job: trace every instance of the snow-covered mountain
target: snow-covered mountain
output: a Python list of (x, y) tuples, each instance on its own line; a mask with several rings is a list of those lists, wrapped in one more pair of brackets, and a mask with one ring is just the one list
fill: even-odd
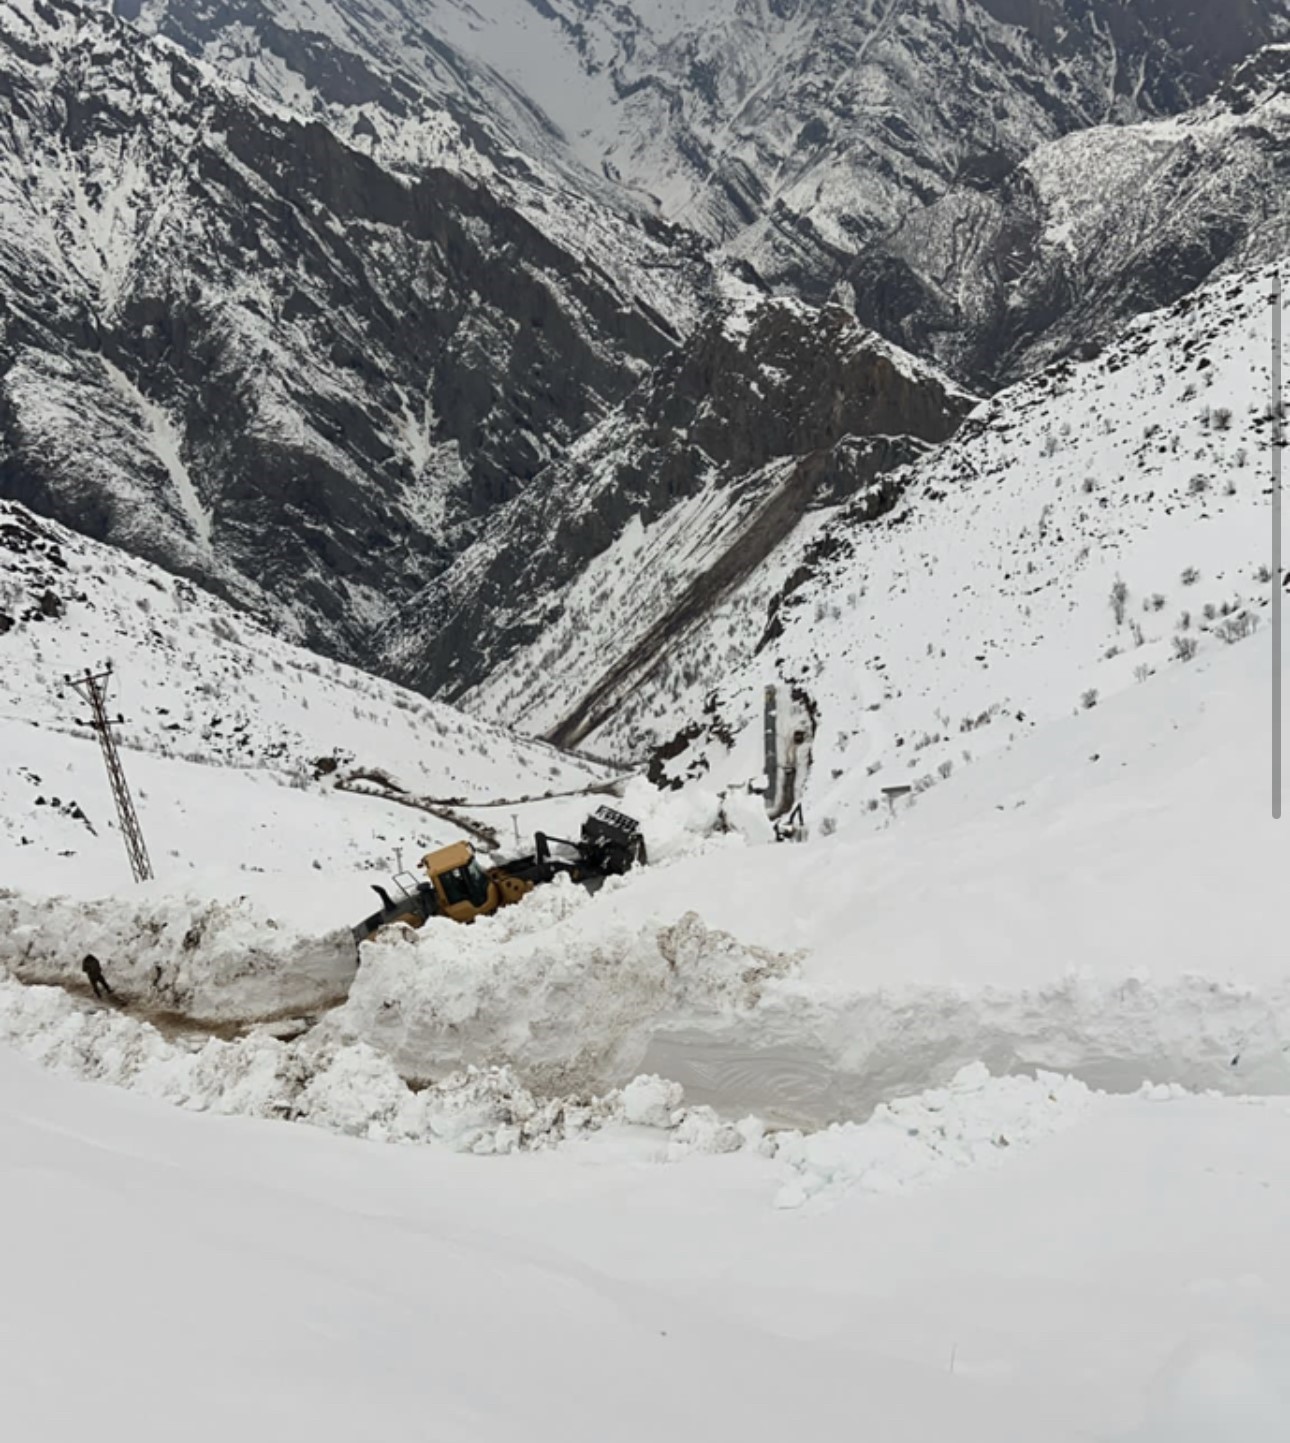
[[(1283, 116), (1249, 100), (1250, 81), (1227, 82), (1229, 70), (1290, 34), (1288, 0), (1252, 0), (1219, 8), (1163, 0), (1127, 5), (1114, 0), (741, 0), (737, 3), (490, 0), (490, 4), (269, 0), (141, 0), (124, 11), (278, 100), (319, 116), (353, 142), (398, 159), (416, 155), (431, 116), (494, 171), (515, 168), (520, 154), (599, 202), (645, 195), (661, 215), (751, 262), (768, 281), (814, 300), (853, 293), (860, 318), (979, 387), (1017, 378), (1044, 356), (1184, 294), (1235, 253), (1243, 263), (1272, 256), (1249, 237), (1283, 209)], [(1136, 127), (1143, 119), (1184, 115), (1223, 88), (1223, 98), (1179, 129)], [(1060, 143), (1092, 130), (1090, 145)]]
[[(0, 16), (0, 60), (10, 117), (0, 136), (0, 493), (196, 579), (317, 647), (451, 695), (484, 682), (487, 668), (556, 625), (556, 598), (572, 585), (604, 594), (581, 570), (638, 514), (652, 520), (698, 492), (710, 461), (722, 484), (695, 524), (731, 540), (777, 495), (792, 512), (807, 488), (774, 466), (843, 440), (864, 387), (821, 427), (811, 385), (767, 390), (763, 404), (740, 413), (721, 388), (762, 360), (713, 349), (725, 296), (764, 277), (820, 301), (830, 291), (868, 325), (980, 388), (1108, 336), (1140, 310), (1178, 298), (1215, 270), (1270, 258), (1284, 246), (1285, 49), (1265, 49), (1216, 92), (1226, 65), (1284, 33), (1284, 0), (1244, 4), (1221, 25), (1165, 0), (1143, 13), (1107, 3), (910, 0), (886, 5), (747, 2), (731, 8), (499, 0), (488, 7), (272, 0), (152, 0), (107, 10), (16, 0)], [(900, 436), (940, 441), (949, 427), (888, 418), (893, 447), (863, 443), (828, 487), (862, 485), (906, 456)], [(708, 567), (712, 550), (689, 539), (672, 584), (638, 611), (654, 626)], [(782, 516), (734, 558), (741, 579), (786, 529)], [(829, 312), (800, 323), (827, 347)], [(679, 374), (676, 415), (652, 421)], [(681, 434), (706, 416), (702, 442)]]
[[(765, 684), (800, 696), (813, 737), (808, 816), (815, 825), (878, 804), (887, 785), (923, 786), (1046, 721), (1140, 682), (1196, 653), (1253, 635), (1270, 597), (1270, 269), (1234, 274), (1169, 309), (1144, 318), (1096, 358), (1066, 361), (981, 405), (947, 445), (882, 479), (888, 503), (876, 509), (868, 491), (805, 516), (752, 576), (723, 596), (621, 698), (612, 715), (596, 717), (589, 745), (638, 754), (669, 741), (667, 773), (742, 783), (762, 773), (761, 711)], [(583, 570), (576, 594), (594, 644), (564, 639), (559, 666), (541, 638), (464, 699), (467, 705), (530, 730), (557, 731), (631, 643), (630, 603), (604, 607), (604, 631), (595, 632), (597, 595), (649, 596), (666, 583), (677, 544), (664, 522), (631, 528)], [(709, 523), (689, 520), (691, 537)]]
[(130, 0), (117, 8), (281, 99), (339, 118), (385, 110), (387, 131), (432, 105), (448, 109), (486, 145), (502, 137), (654, 197), (662, 213), (722, 240), (733, 240), (770, 273), (823, 282), (839, 256), (851, 255), (966, 173), (984, 177), (1016, 163), (1040, 142), (1097, 123), (1176, 113), (1207, 97), (1233, 63), (1290, 32), (1290, 10), (1282, 0), (1248, 0), (1218, 9), (1171, 0), (1126, 5), (1115, 0), (661, 0), (489, 0), (364, 0)]
[(849, 496), (875, 514), (896, 502), (887, 474), (951, 434), (972, 401), (942, 376), (863, 329), (841, 308), (818, 309), (735, 287), (724, 306), (627, 401), (498, 515), (495, 523), (411, 608), (382, 660), (390, 673), (419, 688), (456, 699), (469, 691), (482, 712), (521, 719), (524, 727), (571, 743), (603, 723), (624, 697), (667, 661), (688, 631), (758, 571), (764, 561), (810, 515)]
[[(100, 10), (18, 0), (0, 12), (0, 422), (0, 492), (273, 615), (294, 634), (356, 660), (370, 654), (370, 634), (452, 557), (497, 503), (513, 495), (669, 353), (691, 323), (698, 265), (655, 224), (545, 191), (553, 221), (545, 229), (445, 153), (411, 177), (388, 170), (316, 122), (302, 120)], [(551, 237), (581, 231), (579, 249)]]
[(1265, 48), (1236, 69), (1212, 100), (1177, 117), (1128, 126), (1096, 126), (1041, 145), (996, 183), (958, 183), (932, 205), (909, 211), (878, 248), (859, 258), (848, 276), (859, 315), (884, 333), (987, 387), (1029, 374), (1054, 357), (1103, 344), (1136, 315), (1182, 298), (1212, 276), (1271, 260), (1290, 251), (1290, 45)]

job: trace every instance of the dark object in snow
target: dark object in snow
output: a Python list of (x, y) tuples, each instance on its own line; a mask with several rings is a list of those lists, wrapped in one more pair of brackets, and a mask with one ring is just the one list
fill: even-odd
[(115, 997), (113, 990), (107, 982), (103, 972), (101, 962), (92, 954), (87, 954), (81, 965), (96, 998), (101, 998), (105, 995), (109, 997)]
[(464, 924), (520, 901), (536, 886), (550, 883), (562, 875), (594, 892), (611, 876), (620, 876), (647, 861), (645, 842), (635, 819), (602, 805), (583, 822), (578, 841), (535, 833), (533, 854), (507, 860), (486, 870), (478, 862), (473, 846), (464, 839), (422, 857), (423, 880), (404, 873), (394, 879), (401, 895), (397, 899), (381, 884), (371, 884), (382, 901), (382, 909), (352, 929), (355, 943), (363, 942), (389, 923), (401, 923), (417, 929), (433, 916), (445, 916)]

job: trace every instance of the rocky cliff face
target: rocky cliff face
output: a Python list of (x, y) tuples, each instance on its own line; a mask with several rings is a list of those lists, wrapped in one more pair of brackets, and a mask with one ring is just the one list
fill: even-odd
[[(274, 614), (298, 634), (350, 656), (365, 657), (369, 630), (451, 559), (489, 516), (633, 387), (681, 339), (677, 329), (638, 294), (565, 248), (479, 182), (442, 167), (400, 177), (341, 141), (327, 128), (266, 106), (175, 51), (102, 14), (51, 0), (23, 1), (0, 19), (0, 492)], [(686, 289), (688, 258), (637, 231), (623, 269), (652, 256)]]
[(865, 321), (987, 388), (1026, 375), (1056, 357), (1103, 344), (1135, 315), (1178, 300), (1217, 273), (1270, 260), (1290, 248), (1290, 46), (1267, 47), (1235, 70), (1212, 101), (1175, 119), (1084, 131), (1041, 146), (997, 183), (958, 185), (933, 205), (911, 212), (879, 250), (859, 259), (850, 273), (857, 309)]
[[(744, 296), (721, 310), (686, 346), (660, 364), (649, 381), (502, 516), (412, 608), (417, 623), (407, 627), (385, 659), (390, 671), (408, 683), (503, 714), (515, 724), (573, 743), (665, 658), (667, 647), (761, 565), (813, 508), (864, 491), (875, 506), (893, 501), (878, 484), (884, 474), (952, 433), (971, 400), (940, 377), (861, 328), (842, 310)], [(543, 651), (548, 659), (518, 668), (513, 661), (525, 647)]]

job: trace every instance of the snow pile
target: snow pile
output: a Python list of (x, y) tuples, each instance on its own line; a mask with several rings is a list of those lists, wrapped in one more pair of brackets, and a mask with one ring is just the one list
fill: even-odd
[(92, 1081), (120, 1087), (190, 1110), (301, 1122), (333, 1132), (376, 1141), (434, 1143), (458, 1152), (493, 1155), (548, 1148), (619, 1123), (664, 1132), (658, 1159), (737, 1150), (761, 1132), (754, 1123), (734, 1128), (706, 1107), (687, 1107), (681, 1088), (655, 1077), (636, 1078), (622, 1092), (539, 1098), (506, 1067), (463, 1068), (426, 1087), (411, 1089), (386, 1057), (363, 1042), (344, 1042), (335, 1029), (320, 1027), (288, 1042), (259, 1031), (231, 1040), (188, 1033), (169, 1038), (146, 1021), (103, 1007), (82, 1005), (59, 988), (25, 985), (0, 977), (0, 1040), (41, 1064)]
[(835, 1125), (815, 1134), (781, 1133), (768, 1141), (769, 1150), (796, 1173), (775, 1199), (779, 1208), (796, 1208), (813, 1199), (833, 1199), (853, 1188), (882, 1193), (929, 1185), (961, 1170), (998, 1164), (1008, 1149), (1028, 1145), (1076, 1122), (1090, 1105), (1093, 1095), (1080, 1081), (1054, 1074), (992, 1078), (987, 1068), (979, 1063), (961, 1069), (948, 1087), (879, 1105), (867, 1123)]
[(750, 1014), (767, 988), (794, 972), (796, 958), (742, 944), (728, 933), (711, 930), (691, 911), (672, 924), (625, 925), (614, 919), (614, 892), (592, 901), (571, 884), (559, 882), (536, 892), (522, 904), (466, 927), (436, 918), (418, 932), (393, 927), (363, 947), (361, 963), (347, 1002), (332, 1020), (346, 1035), (369, 1042), (391, 1058), (403, 1076), (427, 1080), (464, 1066), (505, 1063), (531, 1085), (549, 1092), (604, 1089), (634, 1076), (652, 1035), (668, 1023), (708, 1017), (726, 1020)]
[(681, 790), (661, 790), (642, 777), (635, 777), (628, 783), (618, 808), (639, 822), (651, 867), (675, 861), (709, 850), (715, 837), (728, 837), (732, 842), (758, 845), (774, 841), (773, 831), (761, 796), (731, 790), (723, 793), (697, 785)]
[(349, 930), (337, 929), (319, 936), (297, 928), (246, 897), (225, 901), (146, 890), (134, 898), (73, 899), (68, 897), (34, 898), (6, 889), (0, 891), (0, 966), (25, 982), (81, 984), (80, 959), (90, 951), (104, 963), (108, 980), (123, 1000), (146, 1010), (161, 1011), (208, 1023), (255, 1020), (330, 1006), (342, 998), (355, 969), (354, 945)]

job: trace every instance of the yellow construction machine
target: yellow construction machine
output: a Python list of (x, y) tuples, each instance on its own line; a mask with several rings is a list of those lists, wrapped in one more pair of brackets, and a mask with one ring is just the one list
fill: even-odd
[(441, 916), (468, 923), (517, 902), (538, 886), (562, 875), (594, 892), (608, 876), (624, 874), (634, 865), (646, 862), (645, 844), (637, 821), (604, 805), (584, 821), (579, 840), (571, 841), (536, 832), (533, 853), (484, 868), (470, 843), (463, 840), (425, 855), (421, 861), (422, 878), (404, 872), (392, 880), (398, 896), (382, 885), (372, 884), (384, 905), (352, 930), (356, 942), (361, 943), (386, 925), (399, 922), (417, 929), (432, 917)]

